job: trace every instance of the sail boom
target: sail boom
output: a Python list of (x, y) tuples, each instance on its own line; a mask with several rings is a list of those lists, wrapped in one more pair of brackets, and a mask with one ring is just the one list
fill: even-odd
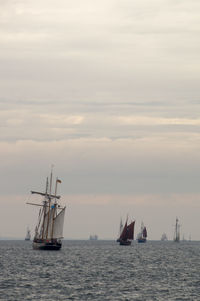
[(35, 191), (31, 191), (32, 194), (38, 194), (44, 196), (48, 196), (46, 197), (53, 198), (60, 199), (61, 196), (60, 196), (49, 194), (44, 193)]
[[(44, 207), (44, 205), (34, 203), (26, 202), (26, 204), (37, 206)], [(57, 209), (60, 210), (64, 209), (65, 207), (58, 206)]]
[(39, 204), (32, 203), (28, 202), (25, 203), (31, 205), (39, 206), (43, 207), (43, 205)]

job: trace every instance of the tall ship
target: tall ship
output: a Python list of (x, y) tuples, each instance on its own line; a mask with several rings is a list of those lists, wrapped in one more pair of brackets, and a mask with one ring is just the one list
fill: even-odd
[(29, 228), (27, 228), (27, 232), (25, 238), (26, 241), (30, 241), (31, 239), (31, 233)]
[(146, 243), (147, 237), (147, 230), (143, 223), (143, 221), (141, 225), (141, 230), (137, 237), (138, 244), (139, 243)]
[(57, 185), (62, 182), (56, 177), (55, 190), (54, 194), (52, 194), (52, 172), (51, 170), (50, 181), (50, 186), (49, 184), (49, 180), (47, 177), (46, 183), (46, 187), (45, 192), (31, 191), (32, 194), (37, 194), (42, 196), (43, 200), (41, 204), (27, 203), (31, 205), (40, 206), (38, 221), (35, 229), (35, 233), (33, 241), (33, 249), (46, 250), (60, 250), (62, 246), (63, 231), (65, 212), (66, 206), (62, 207), (59, 203), (60, 197), (57, 193)]
[(174, 242), (180, 242), (180, 225), (177, 217), (176, 216), (176, 221), (174, 233)]
[(127, 218), (126, 222), (123, 228), (122, 223), (121, 221), (120, 224), (121, 230), (119, 238), (117, 239), (118, 240), (116, 241), (120, 243), (120, 245), (126, 245), (124, 246), (131, 245), (131, 243), (134, 238), (134, 231), (135, 221), (132, 221), (132, 222), (128, 224), (128, 218)]

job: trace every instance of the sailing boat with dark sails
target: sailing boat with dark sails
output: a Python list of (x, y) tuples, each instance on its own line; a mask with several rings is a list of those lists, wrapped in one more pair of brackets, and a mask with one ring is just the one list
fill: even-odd
[(46, 189), (45, 193), (35, 191), (31, 191), (32, 194), (39, 194), (44, 198), (42, 204), (38, 204), (28, 203), (29, 204), (39, 206), (41, 207), (39, 212), (38, 221), (35, 230), (35, 235), (33, 241), (33, 249), (48, 250), (59, 250), (62, 246), (63, 230), (65, 211), (65, 207), (61, 207), (58, 203), (60, 196), (57, 195), (57, 185), (62, 182), (57, 177), (55, 187), (55, 192), (53, 195), (51, 191), (52, 189), (52, 173), (51, 171), (50, 182), (50, 187), (49, 182), (47, 177), (46, 184)]
[[(120, 243), (120, 245), (131, 245), (131, 242), (134, 238), (134, 231), (135, 221), (134, 221), (129, 224), (127, 224), (127, 219), (126, 222), (123, 228), (119, 238), (119, 239), (116, 241)], [(121, 223), (120, 224), (121, 226)]]
[(137, 237), (138, 243), (146, 243), (147, 234), (147, 230), (143, 223), (141, 225), (141, 230)]

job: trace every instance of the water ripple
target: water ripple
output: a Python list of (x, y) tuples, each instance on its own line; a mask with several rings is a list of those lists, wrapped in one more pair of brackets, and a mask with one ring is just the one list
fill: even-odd
[(200, 264), (199, 260), (200, 248), (200, 242), (185, 242), (177, 244), (172, 242), (149, 242), (146, 244), (137, 244), (136, 242), (131, 246), (127, 247), (119, 246), (117, 243), (109, 241), (99, 241), (95, 242), (85, 241), (65, 241), (62, 250), (58, 252), (32, 250), (31, 243), (23, 241), (0, 241), (0, 300), (12, 301), (21, 300), (94, 300), (125, 301), (133, 300), (137, 301), (168, 300), (188, 300), (200, 300)]

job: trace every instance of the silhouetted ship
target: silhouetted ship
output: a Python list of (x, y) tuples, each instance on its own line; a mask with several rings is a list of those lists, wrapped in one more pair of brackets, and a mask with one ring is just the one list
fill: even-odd
[(178, 218), (176, 218), (176, 221), (174, 235), (174, 242), (180, 242), (180, 226), (178, 222)]
[(27, 231), (25, 239), (26, 241), (30, 241), (31, 239), (31, 234), (29, 228), (27, 228)]
[(139, 243), (146, 243), (147, 235), (147, 230), (143, 223), (141, 225), (141, 230), (137, 237), (138, 244)]
[(90, 235), (89, 240), (96, 240), (94, 241), (98, 240), (98, 236), (96, 234), (94, 235)]
[(61, 207), (58, 203), (60, 196), (57, 195), (57, 184), (62, 182), (58, 178), (56, 179), (55, 190), (55, 194), (52, 194), (51, 189), (52, 191), (52, 173), (51, 171), (50, 182), (50, 188), (48, 184), (48, 177), (46, 183), (46, 192), (44, 193), (35, 191), (31, 191), (32, 194), (38, 194), (44, 197), (42, 204), (27, 203), (33, 205), (40, 206), (38, 221), (37, 225), (35, 229), (35, 235), (33, 241), (33, 249), (48, 250), (58, 250), (62, 247), (63, 230), (65, 211), (65, 207)]
[(126, 245), (124, 246), (131, 245), (131, 242), (134, 238), (134, 231), (135, 221), (134, 221), (129, 224), (127, 224), (127, 219), (126, 222), (123, 228), (122, 223), (121, 221), (120, 226), (122, 230), (120, 234), (120, 236), (117, 240), (120, 244), (121, 245)]

